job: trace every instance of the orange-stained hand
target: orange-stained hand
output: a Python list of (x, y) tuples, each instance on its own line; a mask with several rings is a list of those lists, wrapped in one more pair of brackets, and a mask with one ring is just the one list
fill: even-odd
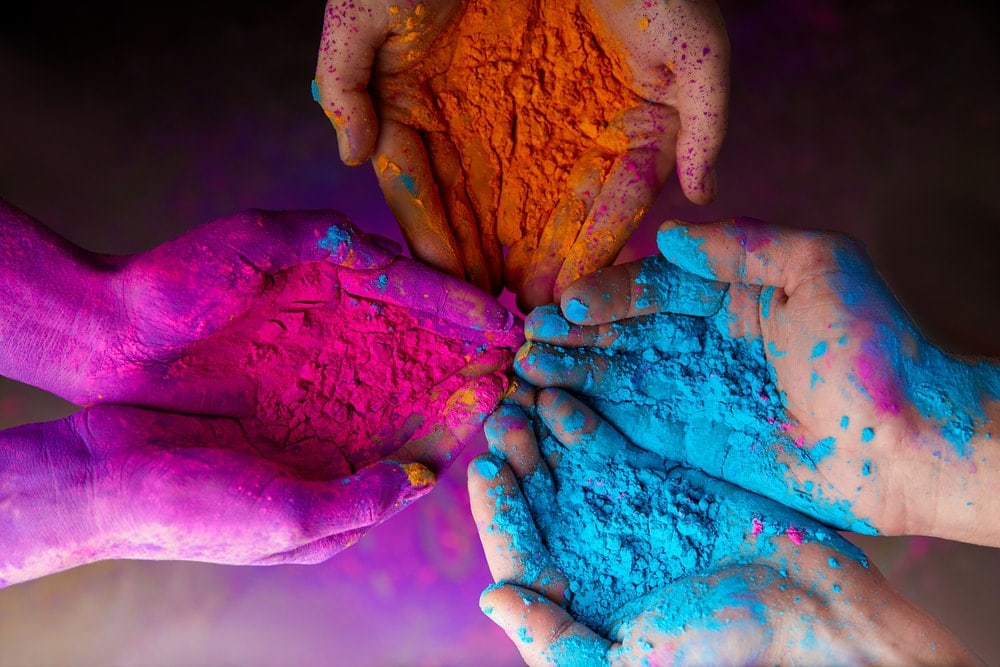
[(682, 189), (693, 202), (708, 203), (715, 193), (714, 165), (725, 133), (729, 50), (722, 18), (714, 2), (643, 3), (636, 0), (525, 0), (508, 4), (484, 0), (431, 0), (412, 5), (386, 0), (361, 4), (328, 0), (314, 93), (337, 129), (342, 159), (352, 165), (372, 158), (381, 185), (415, 257), (497, 294), (504, 285), (516, 292), (523, 310), (549, 302), (578, 277), (611, 264), (676, 164)]

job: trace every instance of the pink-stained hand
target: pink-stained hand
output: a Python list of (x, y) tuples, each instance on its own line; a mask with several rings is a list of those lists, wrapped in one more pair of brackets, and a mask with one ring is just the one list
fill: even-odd
[[(21, 505), (4, 532), (8, 546), (0, 577), (9, 583), (106, 557), (187, 558), (228, 562), (312, 562), (331, 556), (402, 505), (432, 488), (436, 474), (452, 461), (505, 389), (503, 373), (521, 336), (516, 320), (489, 295), (401, 256), (392, 242), (360, 232), (336, 212), (242, 213), (199, 228), (158, 248), (130, 258), (98, 257), (71, 246), (10, 206), (0, 220), (10, 241), (0, 245), (6, 307), (0, 315), (2, 372), (91, 407), (64, 421), (4, 431), (0, 456), (10, 458), (4, 493)], [(43, 282), (39, 264), (63, 283)], [(50, 464), (35, 471), (43, 451)]]
[(582, 0), (568, 4), (549, 0), (501, 6), (475, 0), (405, 4), (392, 2), (351, 3), (328, 1), (313, 93), (337, 129), (342, 159), (352, 165), (372, 159), (385, 195), (416, 258), (495, 293), (505, 285), (516, 293), (523, 310), (549, 302), (578, 277), (612, 263), (676, 163), (679, 180), (688, 198), (697, 203), (711, 202), (716, 190), (715, 164), (726, 129), (729, 45), (721, 15), (714, 2), (649, 3)]

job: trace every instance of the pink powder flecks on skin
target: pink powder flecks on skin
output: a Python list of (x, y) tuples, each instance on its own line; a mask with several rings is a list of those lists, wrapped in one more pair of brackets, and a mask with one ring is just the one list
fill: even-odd
[(757, 516), (751, 518), (751, 531), (752, 535), (757, 535), (761, 534), (764, 528), (762, 521)]
[(891, 378), (887, 377), (884, 371), (879, 367), (879, 363), (871, 358), (866, 354), (859, 354), (854, 362), (858, 372), (859, 379), (864, 389), (868, 394), (879, 412), (897, 416), (900, 411), (896, 388)]
[(492, 367), (509, 365), (516, 340), (491, 343), (483, 333), (470, 333), (471, 341), (430, 330), (438, 323), (443, 333), (462, 330), (411, 309), (352, 296), (339, 288), (336, 268), (322, 263), (307, 263), (275, 275), (273, 288), (254, 302), (251, 309), (187, 352), (181, 365), (205, 370), (209, 378), (238, 373), (251, 378), (256, 387), (254, 416), (240, 421), (262, 456), (288, 464), (317, 479), (337, 478), (391, 454), (409, 440), (427, 435), (442, 424), (452, 428), (472, 414), (484, 415), (494, 407), (500, 396), (476, 391), (473, 383), (459, 372), (487, 358)]
[(786, 536), (795, 544), (800, 546), (803, 542), (803, 536), (801, 532), (794, 526), (789, 526), (786, 530)]

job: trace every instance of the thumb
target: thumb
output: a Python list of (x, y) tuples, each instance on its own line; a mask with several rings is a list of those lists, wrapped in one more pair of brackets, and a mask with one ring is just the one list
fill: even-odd
[(837, 252), (851, 242), (841, 234), (801, 230), (767, 224), (751, 218), (736, 218), (728, 221), (700, 224), (669, 221), (662, 224), (657, 236), (657, 246), (667, 260), (681, 268), (702, 277), (732, 283), (781, 287), (789, 296), (807, 278), (828, 270), (835, 270)]
[(337, 132), (341, 159), (345, 164), (356, 165), (368, 160), (374, 150), (378, 129), (378, 122), (370, 95), (367, 90), (377, 48), (384, 42), (387, 32), (386, 17), (359, 3), (344, 3), (330, 0), (326, 7), (316, 72), (312, 87), (313, 97), (321, 106)]

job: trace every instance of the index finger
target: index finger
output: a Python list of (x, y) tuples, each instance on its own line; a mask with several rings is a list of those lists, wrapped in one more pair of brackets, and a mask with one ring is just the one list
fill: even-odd
[(374, 150), (378, 129), (378, 121), (371, 98), (367, 90), (377, 48), (384, 42), (388, 33), (388, 18), (366, 3), (344, 3), (337, 0), (329, 0), (326, 6), (315, 78), (312, 85), (313, 97), (321, 106), (337, 132), (340, 155), (343, 162), (350, 165), (361, 164), (369, 158)]

